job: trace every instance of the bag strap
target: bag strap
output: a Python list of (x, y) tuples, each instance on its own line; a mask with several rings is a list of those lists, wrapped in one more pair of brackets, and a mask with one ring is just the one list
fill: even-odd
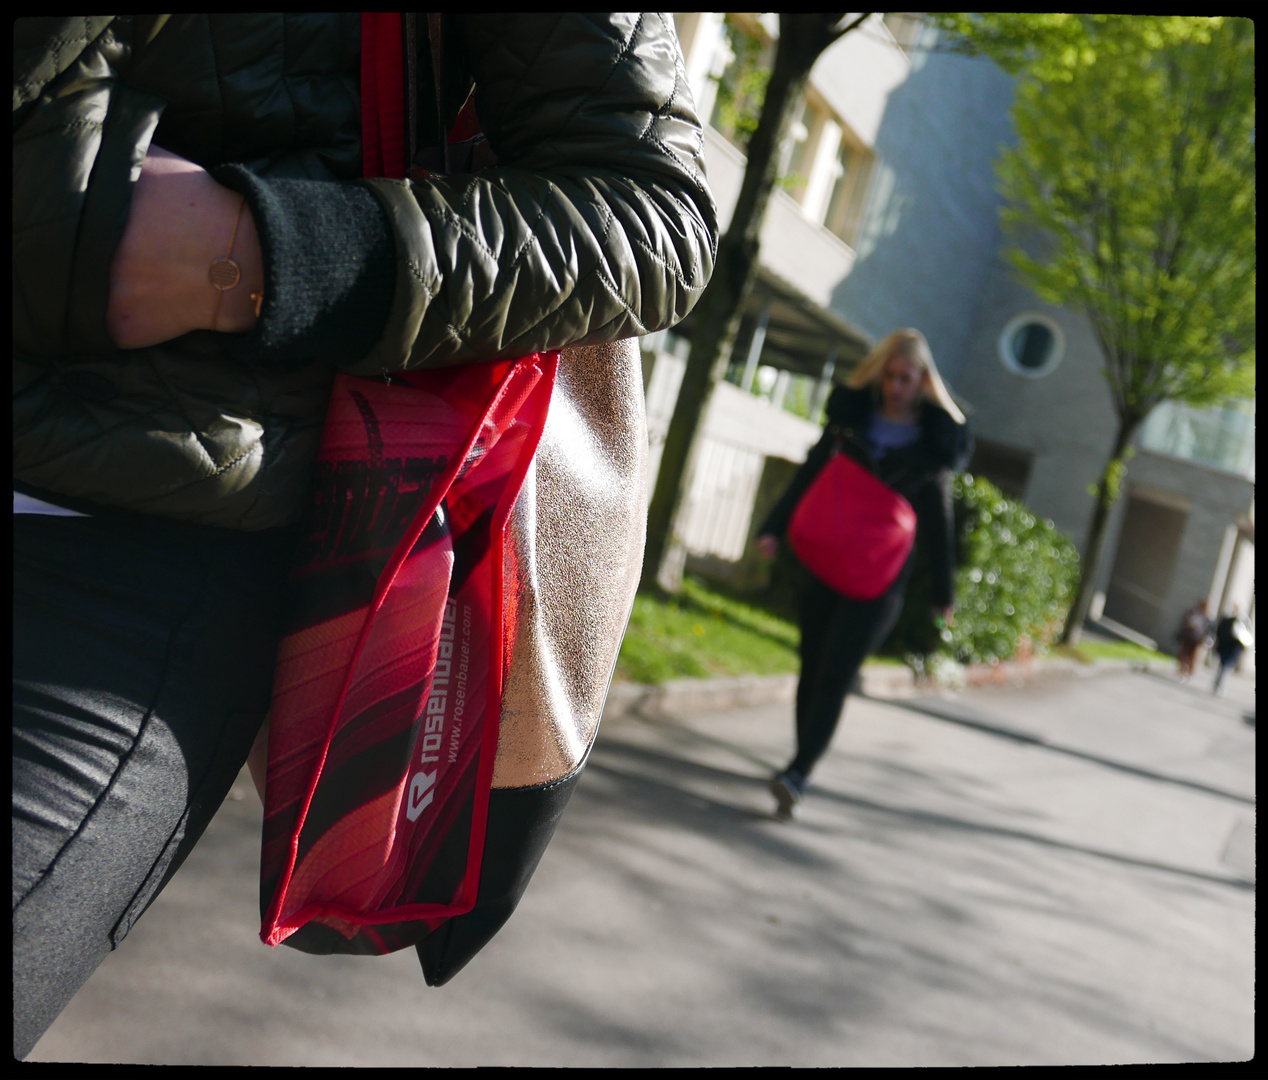
[[(456, 106), (455, 89), (445, 64), (444, 14), (427, 13), (427, 26), (434, 84), (438, 135), (442, 144), (437, 148), (427, 147), (422, 154), (414, 143), (410, 158), (412, 176), (426, 176), (429, 171), (443, 170), (445, 175), (461, 172), (477, 172), (496, 163), (496, 157), (485, 138), (482, 125), (475, 109), (475, 95), (472, 87), (460, 106)], [(412, 79), (416, 54), (411, 50), (406, 57)]]
[(399, 13), (362, 13), (361, 74), (363, 173), (366, 177), (404, 178), (406, 170), (406, 128), (407, 124), (402, 17)]
[(417, 68), (416, 59), (417, 15), (406, 12), (403, 16), (406, 87), (405, 100), (407, 148), (406, 166), (412, 161), (417, 150)]
[[(446, 174), (452, 172), (449, 135), (445, 123), (445, 104), (443, 98), (443, 15), (439, 13), (428, 13), (427, 18), (429, 42), (431, 53), (437, 115), (437, 131), (442, 143), (444, 158), (444, 170)], [(414, 59), (411, 53), (410, 62), (412, 67)]]
[(840, 424), (832, 423), (827, 426), (826, 433), (832, 437), (832, 440), (828, 455), (829, 459), (834, 456), (842, 453), (844, 444), (848, 436), (852, 434), (848, 429), (844, 429)]
[[(413, 13), (362, 13), (361, 73), (363, 173), (366, 177), (406, 178), (419, 163), (418, 128), (418, 78), (419, 16)], [(425, 24), (431, 59), (439, 147), (425, 155), (429, 160), (417, 173), (422, 176), (439, 167), (447, 174), (454, 172), (454, 143), (461, 143), (464, 170), (473, 171), (496, 162), (485, 141), (474, 106), (474, 94), (469, 96), (450, 125), (445, 122), (449, 111), (445, 90), (444, 14), (427, 12)]]

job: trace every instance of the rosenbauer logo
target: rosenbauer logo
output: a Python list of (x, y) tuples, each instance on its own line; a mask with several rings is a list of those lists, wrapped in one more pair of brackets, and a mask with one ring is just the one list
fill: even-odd
[(444, 736), (451, 687), (457, 619), (457, 601), (451, 598), (446, 603), (439, 639), (437, 656), (429, 696), (422, 715), (421, 747), (419, 763), (424, 768), (411, 777), (405, 816), (412, 824), (435, 799), (438, 771), (434, 764), (439, 762)]

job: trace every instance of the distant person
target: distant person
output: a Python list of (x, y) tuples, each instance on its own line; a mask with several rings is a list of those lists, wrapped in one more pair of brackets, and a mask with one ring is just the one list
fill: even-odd
[(1201, 600), (1186, 612), (1177, 631), (1176, 638), (1178, 645), (1177, 659), (1178, 667), (1178, 676), (1181, 682), (1187, 682), (1191, 679), (1200, 648), (1208, 642), (1211, 632), (1211, 622), (1207, 615), (1208, 606), (1206, 600)]
[[(796, 752), (790, 763), (771, 780), (770, 788), (777, 801), (776, 815), (785, 820), (793, 817), (807, 789), (811, 772), (830, 744), (848, 694), (866, 658), (887, 638), (901, 613), (917, 550), (926, 551), (931, 564), (933, 619), (950, 621), (953, 607), (954, 540), (950, 477), (967, 464), (973, 443), (964, 417), (942, 382), (923, 334), (908, 328), (887, 335), (828, 399), (825, 431), (762, 526), (756, 545), (765, 558), (773, 558), (787, 535), (800, 501), (838, 451), (882, 483), (863, 478), (881, 502), (900, 494), (915, 512), (916, 528), (925, 541), (911, 548), (891, 582), (872, 600), (849, 596), (808, 572), (800, 596), (801, 668), (795, 707)], [(843, 557), (848, 563), (868, 563), (857, 552)]]
[(1245, 650), (1253, 644), (1253, 639), (1249, 629), (1240, 615), (1240, 606), (1235, 604), (1228, 615), (1218, 621), (1215, 629), (1214, 638), (1215, 651), (1219, 662), (1213, 686), (1213, 693), (1222, 696), (1224, 692), (1224, 683), (1228, 673), (1237, 667)]

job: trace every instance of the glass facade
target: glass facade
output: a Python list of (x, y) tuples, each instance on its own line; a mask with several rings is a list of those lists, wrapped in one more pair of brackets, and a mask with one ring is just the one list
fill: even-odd
[(1167, 455), (1253, 479), (1255, 474), (1254, 432), (1255, 414), (1253, 401), (1241, 401), (1222, 407), (1198, 409), (1175, 402), (1165, 402), (1157, 406), (1142, 426), (1138, 438), (1140, 448)]

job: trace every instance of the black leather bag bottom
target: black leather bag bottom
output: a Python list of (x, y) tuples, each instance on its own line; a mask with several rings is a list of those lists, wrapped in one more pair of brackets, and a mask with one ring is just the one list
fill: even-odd
[(583, 770), (584, 765), (562, 779), (530, 788), (494, 789), (490, 795), (485, 843), (476, 903), (470, 912), (449, 920), (415, 946), (428, 986), (441, 986), (448, 982), (492, 939), (513, 913), (550, 841)]

